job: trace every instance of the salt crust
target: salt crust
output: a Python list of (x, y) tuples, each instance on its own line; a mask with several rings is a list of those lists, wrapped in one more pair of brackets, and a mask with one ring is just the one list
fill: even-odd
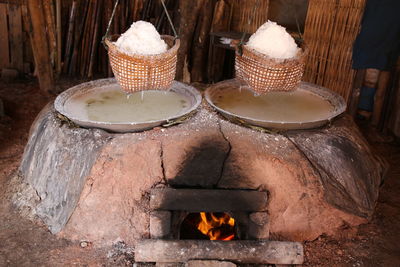
[(297, 46), (293, 38), (290, 34), (286, 32), (285, 28), (279, 25), (276, 22), (268, 21), (261, 26), (260, 26), (254, 34), (250, 38), (247, 44), (247, 46), (261, 53), (266, 55), (271, 58), (280, 59), (285, 59), (294, 58), (300, 50)]
[(148, 22), (142, 21), (138, 21), (133, 23), (129, 29), (119, 37), (115, 44), (121, 52), (130, 55), (140, 54), (141, 55), (151, 55), (160, 54), (167, 51), (168, 47), (164, 40), (161, 39), (160, 35), (152, 24)]

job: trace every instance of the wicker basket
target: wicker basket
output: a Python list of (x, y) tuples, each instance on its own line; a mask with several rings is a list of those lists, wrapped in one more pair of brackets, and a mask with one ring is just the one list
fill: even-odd
[(241, 56), (237, 50), (235, 63), (236, 77), (240, 80), (244, 81), (247, 84), (256, 92), (261, 94), (272, 91), (294, 91), (301, 80), (304, 70), (306, 53), (303, 48), (294, 59), (286, 59), (280, 62), (254, 50), (246, 45), (242, 45), (242, 54)]
[(105, 44), (108, 48), (108, 51), (111, 67), (114, 74), (123, 91), (130, 93), (146, 90), (166, 90), (170, 88), (175, 77), (177, 58), (177, 54), (180, 44), (180, 40), (168, 35), (162, 35), (161, 37), (167, 44), (169, 49), (164, 53), (153, 55), (128, 55), (120, 52), (113, 42), (120, 36), (115, 35), (110, 38), (105, 39)]

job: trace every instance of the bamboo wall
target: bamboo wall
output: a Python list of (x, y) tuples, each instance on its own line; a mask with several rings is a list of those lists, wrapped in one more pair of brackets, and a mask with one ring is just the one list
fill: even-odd
[(317, 84), (336, 91), (348, 101), (355, 76), (355, 70), (352, 69), (352, 50), (354, 41), (359, 31), (362, 17), (366, 0), (310, 0), (308, 10), (305, 26), (304, 39), (308, 49), (308, 57), (304, 76), (303, 80)]
[(34, 61), (27, 31), (27, 27), (22, 18), (22, 5), (12, 4), (0, 3), (0, 70), (4, 68), (15, 69), (23, 73), (29, 73), (32, 69)]
[[(53, 69), (56, 73), (89, 77), (97, 76), (102, 77), (112, 75), (108, 62), (107, 52), (99, 41), (105, 33), (115, 0), (42, 0), (46, 34), (50, 58)], [(293, 0), (246, 0), (245, 6), (242, 0), (199, 0), (193, 1), (165, 0), (175, 25), (181, 34), (181, 45), (180, 60), (178, 64), (178, 78), (182, 79), (186, 75), (186, 81), (195, 81), (208, 82), (208, 67), (209, 31), (231, 31), (252, 33), (270, 17), (278, 18), (277, 4), (293, 5)], [(353, 42), (358, 32), (365, 3), (365, 0), (309, 0), (308, 12), (305, 24), (304, 38), (309, 50), (304, 80), (330, 88), (348, 99), (355, 74), (351, 67), (351, 55)], [(29, 22), (24, 22), (25, 5), (14, 5), (0, 4), (0, 67), (11, 67), (23, 72), (33, 71), (29, 66), (33, 61), (26, 26)], [(124, 32), (132, 22), (140, 19), (152, 22), (161, 33), (173, 34), (158, 0), (120, 0), (114, 21), (111, 26), (111, 34)], [(215, 64), (223, 67), (225, 60), (220, 55)], [(271, 14), (271, 5), (275, 11)], [(256, 5), (255, 16), (253, 10)], [(58, 14), (57, 7), (61, 8)], [(307, 2), (302, 0), (304, 6)]]

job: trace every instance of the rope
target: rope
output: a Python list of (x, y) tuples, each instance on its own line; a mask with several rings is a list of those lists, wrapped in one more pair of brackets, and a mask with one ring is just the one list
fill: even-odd
[[(108, 51), (108, 48), (106, 44), (105, 43), (105, 39), (108, 37), (110, 28), (116, 11), (117, 7), (119, 3), (119, 0), (116, 0), (112, 13), (112, 14), (108, 23), (108, 24), (105, 35), (102, 37), (102, 41), (101, 42), (105, 47)], [(171, 26), (172, 30), (173, 30), (175, 39), (179, 38), (177, 33), (170, 17), (166, 6), (164, 2), (164, 0), (161, 0), (162, 5), (165, 13)]]
[(164, 0), (161, 0), (162, 5), (164, 9), (166, 15), (171, 26), (172, 30), (173, 30), (175, 39), (179, 38), (178, 37), (177, 33), (170, 17), (166, 6), (164, 2)]
[(108, 48), (104, 41), (108, 36), (108, 35), (110, 28), (112, 22), (114, 17), (117, 6), (119, 2), (119, 0), (116, 0), (112, 13), (112, 14), (108, 23), (108, 24), (105, 35), (102, 37), (102, 41), (101, 41), (104, 46), (105, 46), (106, 50), (108, 50)]

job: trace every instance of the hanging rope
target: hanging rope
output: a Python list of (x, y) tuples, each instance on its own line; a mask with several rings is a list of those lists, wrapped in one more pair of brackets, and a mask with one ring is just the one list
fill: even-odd
[[(108, 48), (104, 41), (109, 35), (109, 31), (118, 5), (119, 4), (119, 0), (116, 0), (112, 13), (112, 14), (108, 23), (108, 24), (105, 35), (102, 38), (102, 43), (108, 51)], [(179, 37), (174, 26), (170, 17), (166, 6), (164, 2), (164, 0), (160, 0), (163, 7), (163, 9), (166, 15), (170, 25), (173, 31), (175, 39), (178, 39)]]
[(106, 49), (107, 50), (108, 50), (108, 46), (104, 44), (106, 43), (104, 41), (108, 36), (108, 35), (110, 28), (112, 22), (114, 17), (117, 6), (119, 2), (119, 0), (116, 0), (112, 13), (112, 14), (108, 23), (108, 24), (105, 35), (102, 37), (102, 41), (101, 41), (104, 46)]
[(161, 0), (162, 5), (164, 9), (164, 11), (171, 26), (172, 30), (173, 30), (175, 39), (179, 38), (178, 37), (178, 36), (172, 21), (170, 17), (166, 6), (164, 2), (164, 0)]

